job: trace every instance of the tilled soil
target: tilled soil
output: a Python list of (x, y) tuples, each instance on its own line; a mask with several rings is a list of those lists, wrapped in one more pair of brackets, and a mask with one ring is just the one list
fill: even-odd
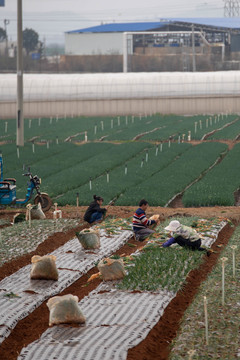
[[(180, 322), (184, 312), (192, 301), (201, 283), (206, 277), (216, 263), (223, 247), (219, 248), (217, 245), (221, 244), (226, 245), (235, 228), (228, 225), (220, 232), (218, 239), (213, 246), (215, 253), (212, 253), (210, 257), (206, 257), (200, 269), (191, 271), (188, 277), (184, 291), (180, 291), (167, 307), (161, 319), (149, 333), (146, 339), (134, 348), (129, 350), (128, 355), (128, 360), (135, 360), (156, 359), (163, 360), (168, 358), (171, 342), (176, 335)], [(19, 322), (10, 335), (2, 344), (0, 348), (0, 360), (15, 360), (23, 347), (40, 337), (43, 332), (48, 328), (48, 324), (49, 312), (45, 302), (32, 313), (24, 319)], [(3, 265), (0, 269), (0, 280), (10, 275), (31, 262), (31, 257), (36, 254), (43, 255), (51, 252), (74, 237), (76, 231), (78, 231), (87, 226), (85, 222), (84, 224), (65, 232), (56, 233), (44, 241), (35, 251), (23, 256)], [(198, 216), (206, 218), (217, 217), (227, 217), (236, 224), (240, 222), (240, 208), (236, 207), (191, 208), (180, 208), (174, 209), (157, 207), (155, 208), (151, 207), (147, 211), (148, 215), (159, 214), (162, 220), (170, 217), (181, 216)], [(86, 282), (92, 274), (98, 272), (97, 268), (93, 268), (85, 275), (58, 295), (70, 294), (77, 295), (80, 300), (96, 287), (101, 282), (98, 278), (89, 283)], [(79, 224), (82, 224), (82, 218), (86, 207), (77, 207), (68, 206), (61, 209), (65, 218), (79, 218)], [(137, 207), (117, 207), (113, 206), (109, 208), (108, 214), (117, 216), (123, 218), (129, 218)], [(143, 243), (137, 242), (132, 238), (129, 242), (135, 245), (134, 249), (127, 244), (116, 252), (120, 255), (129, 255), (137, 249), (142, 247)], [(0, 217), (11, 219), (17, 210), (9, 210), (8, 212), (1, 210)], [(52, 212), (48, 211), (47, 217), (52, 219)]]

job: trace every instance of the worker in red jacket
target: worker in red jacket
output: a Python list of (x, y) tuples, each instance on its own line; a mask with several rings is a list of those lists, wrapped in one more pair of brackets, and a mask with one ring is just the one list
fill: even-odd
[(133, 217), (132, 225), (136, 240), (143, 241), (144, 239), (156, 231), (153, 231), (155, 230), (148, 228), (152, 225), (157, 225), (159, 222), (159, 220), (153, 220), (147, 219), (146, 214), (145, 212), (149, 205), (147, 201), (145, 199), (141, 199), (139, 203), (139, 207), (136, 211)]

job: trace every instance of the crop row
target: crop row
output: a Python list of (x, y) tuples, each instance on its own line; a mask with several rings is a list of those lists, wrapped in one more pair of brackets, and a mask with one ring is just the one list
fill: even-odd
[(234, 192), (240, 188), (240, 181), (239, 183), (240, 175), (239, 159), (240, 147), (239, 143), (234, 146), (234, 147), (224, 158), (219, 165), (215, 167), (205, 175), (203, 179), (195, 184), (186, 191), (182, 199), (184, 206), (213, 206), (215, 205), (230, 206), (235, 204)]
[[(219, 128), (235, 119), (237, 115), (214, 115), (210, 116), (202, 115), (188, 117), (184, 116), (155, 114), (151, 116), (135, 116), (102, 117), (97, 118), (93, 117), (62, 118), (53, 118), (25, 119), (24, 133), (26, 141), (37, 137), (36, 141), (48, 141), (55, 142), (57, 137), (59, 141), (63, 141), (69, 137), (74, 135), (74, 140), (85, 141), (85, 132), (87, 132), (87, 137), (89, 141), (103, 139), (114, 141), (125, 140), (132, 140), (140, 134), (147, 133), (141, 137), (145, 140), (165, 141), (170, 137), (177, 139), (185, 133), (185, 140), (190, 130), (193, 139), (201, 139), (203, 135), (211, 131)], [(16, 137), (16, 124), (15, 120), (0, 120), (0, 139), (5, 140), (14, 141)]]
[[(87, 205), (91, 201), (93, 194), (98, 194), (102, 196), (107, 203), (116, 198), (130, 187), (134, 187), (138, 188), (139, 184), (145, 179), (150, 179), (155, 173), (161, 171), (183, 153), (189, 149), (192, 145), (185, 143), (181, 144), (172, 144), (169, 149), (168, 144), (164, 144), (157, 147), (153, 147), (146, 149), (125, 163), (120, 166), (116, 167), (109, 172), (109, 174), (104, 173), (90, 182), (89, 181), (83, 186), (73, 189), (62, 196), (58, 198), (58, 203), (62, 205), (70, 203), (76, 203), (76, 192), (79, 192), (80, 205)], [(139, 198), (140, 193), (138, 195)]]
[(226, 127), (221, 130), (218, 131), (211, 135), (208, 139), (233, 139), (237, 138), (240, 134), (240, 119), (238, 119), (238, 120), (229, 126)]
[(184, 152), (179, 158), (164, 169), (158, 172), (149, 178), (145, 179), (142, 177), (137, 185), (133, 187), (128, 187), (125, 193), (121, 196), (117, 202), (118, 205), (137, 205), (139, 198), (147, 197), (149, 202), (153, 206), (163, 206), (175, 195), (181, 192), (196, 179), (215, 162), (222, 152), (226, 151), (227, 147), (225, 144), (219, 143), (203, 143), (199, 145), (191, 147), (188, 151)]

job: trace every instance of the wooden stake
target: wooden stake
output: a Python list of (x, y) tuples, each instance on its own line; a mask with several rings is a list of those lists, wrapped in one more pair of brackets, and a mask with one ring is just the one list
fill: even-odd
[(31, 128), (31, 124), (32, 120), (30, 118), (29, 120), (29, 130)]
[(208, 330), (208, 319), (207, 304), (207, 299), (205, 295), (204, 298), (204, 310), (205, 326), (205, 335), (206, 345), (209, 345)]
[(225, 303), (225, 262), (229, 259), (225, 257), (223, 257), (221, 258), (222, 264), (222, 304), (224, 307)]
[(5, 122), (5, 133), (7, 133), (8, 127), (8, 122)]
[(107, 172), (107, 183), (109, 183), (109, 172)]
[(148, 162), (148, 150), (146, 150), (146, 162)]
[(32, 206), (33, 205), (29, 204), (25, 207), (27, 207), (27, 213), (29, 222), (29, 226), (31, 229), (31, 212)]
[(231, 247), (233, 251), (232, 256), (233, 254), (233, 276), (235, 279), (236, 272), (236, 268), (235, 261), (236, 263), (235, 258), (235, 250), (237, 249), (237, 245), (232, 245)]
[(38, 121), (38, 126), (42, 125), (41, 124), (41, 118), (39, 118)]
[(76, 201), (76, 206), (79, 207), (79, 193), (77, 193), (76, 196), (77, 196)]
[(90, 178), (89, 182), (90, 192), (92, 189), (92, 179)]

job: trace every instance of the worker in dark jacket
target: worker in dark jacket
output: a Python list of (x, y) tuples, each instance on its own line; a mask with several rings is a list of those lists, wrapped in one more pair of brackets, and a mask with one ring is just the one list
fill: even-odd
[(102, 220), (105, 214), (106, 214), (107, 208), (101, 208), (101, 206), (103, 202), (104, 201), (102, 197), (94, 195), (93, 197), (94, 201), (90, 204), (84, 215), (84, 220), (88, 222), (90, 224), (94, 222), (98, 222)]

